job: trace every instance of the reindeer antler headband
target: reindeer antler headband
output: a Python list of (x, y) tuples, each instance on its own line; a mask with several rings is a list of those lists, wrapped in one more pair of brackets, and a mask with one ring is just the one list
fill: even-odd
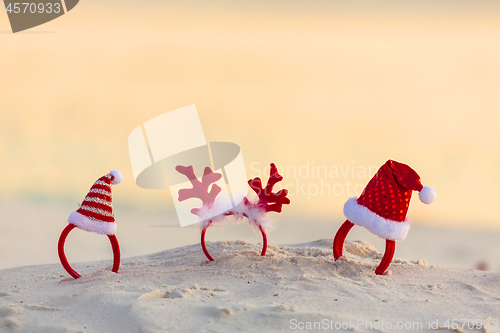
[(252, 203), (246, 198), (237, 206), (220, 214), (214, 214), (217, 203), (217, 195), (221, 192), (221, 188), (214, 183), (221, 179), (222, 175), (218, 173), (214, 173), (209, 167), (205, 167), (201, 182), (197, 179), (192, 166), (177, 166), (176, 170), (187, 177), (190, 181), (193, 187), (189, 189), (182, 189), (178, 191), (179, 196), (178, 200), (183, 201), (192, 198), (199, 198), (203, 203), (201, 208), (193, 208), (190, 212), (202, 218), (201, 227), (201, 245), (204, 253), (210, 261), (214, 261), (207, 249), (205, 243), (205, 236), (207, 228), (214, 223), (221, 222), (225, 217), (231, 215), (241, 219), (243, 217), (248, 218), (250, 224), (258, 228), (262, 235), (263, 239), (263, 246), (261, 255), (264, 256), (267, 249), (267, 233), (272, 226), (272, 221), (266, 214), (271, 211), (279, 213), (281, 212), (283, 204), (289, 204), (290, 200), (286, 197), (288, 192), (285, 188), (275, 193), (272, 192), (275, 184), (281, 181), (283, 178), (279, 173), (274, 163), (270, 164), (270, 176), (267, 185), (263, 189), (261, 179), (257, 177), (248, 181), (249, 186), (255, 191), (259, 199), (257, 203)]

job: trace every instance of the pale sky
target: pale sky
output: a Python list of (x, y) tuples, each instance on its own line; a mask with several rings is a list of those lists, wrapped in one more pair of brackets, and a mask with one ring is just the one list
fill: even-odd
[[(424, 185), (434, 186), (439, 198), (431, 207), (420, 203), (415, 195), (408, 214), (416, 223), (474, 227), (499, 227), (500, 133), (497, 128), (500, 120), (500, 23), (494, 14), (499, 10), (495, 2), (482, 2), (479, 8), (447, 1), (437, 7), (385, 6), (386, 10), (370, 7), (361, 1), (350, 7), (318, 1), (312, 9), (303, 2), (284, 8), (289, 2), (225, 6), (225, 1), (209, 7), (193, 2), (168, 6), (153, 2), (131, 2), (113, 7), (83, 0), (72, 12), (27, 33), (10, 34), (6, 15), (0, 14), (0, 81), (0, 160), (2, 164), (0, 199), (28, 201), (34, 198), (80, 201), (95, 180), (112, 169), (121, 169), (126, 178), (115, 195), (121, 202), (142, 209), (174, 209), (169, 191), (148, 191), (135, 187), (128, 156), (127, 137), (135, 127), (162, 113), (196, 103), (207, 141), (227, 141), (237, 143), (242, 149), (249, 179), (271, 162), (290, 170), (325, 168), (340, 172), (338, 177), (287, 174), (284, 182), (305, 190), (291, 193), (292, 203), (283, 216), (341, 220), (343, 203), (349, 198), (348, 183), (361, 189), (388, 158), (411, 165), (420, 175)], [(336, 187), (338, 194), (312, 193), (325, 184)], [(371, 168), (373, 173), (361, 176), (351, 171)]]

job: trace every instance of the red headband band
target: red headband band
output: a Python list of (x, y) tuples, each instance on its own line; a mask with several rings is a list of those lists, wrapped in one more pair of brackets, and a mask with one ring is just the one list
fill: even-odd
[[(67, 259), (65, 255), (64, 248), (65, 241), (70, 231), (77, 227), (76, 225), (69, 223), (62, 232), (58, 244), (58, 252), (61, 263), (67, 272), (76, 280), (82, 276), (74, 270), (69, 264)], [(119, 269), (120, 263), (120, 250), (118, 241), (116, 235), (107, 235), (110, 241), (112, 247), (113, 253), (113, 263), (112, 272), (117, 273)]]

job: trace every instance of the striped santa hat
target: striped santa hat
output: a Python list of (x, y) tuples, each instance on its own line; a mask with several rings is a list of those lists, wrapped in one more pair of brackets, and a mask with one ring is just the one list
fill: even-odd
[(114, 170), (98, 179), (91, 188), (77, 211), (71, 213), (68, 219), (68, 223), (73, 224), (80, 229), (101, 234), (110, 235), (114, 235), (117, 228), (114, 217), (112, 203), (112, 196), (111, 185), (119, 184), (122, 180), (123, 176), (119, 170)]

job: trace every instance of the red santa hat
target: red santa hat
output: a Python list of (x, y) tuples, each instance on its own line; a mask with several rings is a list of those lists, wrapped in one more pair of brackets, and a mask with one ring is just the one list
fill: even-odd
[(100, 234), (111, 235), (115, 235), (117, 227), (115, 221), (113, 211), (111, 185), (118, 184), (122, 181), (123, 177), (122, 172), (114, 170), (108, 174), (98, 179), (91, 188), (77, 211), (71, 213), (68, 219), (68, 223), (73, 224), (80, 229)]
[(351, 198), (344, 204), (344, 213), (347, 219), (353, 223), (364, 227), (374, 234), (384, 239), (396, 241), (404, 240), (410, 228), (410, 222), (406, 217), (413, 189), (419, 192), (419, 197), (422, 202), (426, 204), (432, 203), (436, 198), (436, 193), (434, 189), (430, 187), (422, 185), (418, 174), (409, 166), (395, 161), (389, 160), (382, 166), (368, 184), (359, 198)]

